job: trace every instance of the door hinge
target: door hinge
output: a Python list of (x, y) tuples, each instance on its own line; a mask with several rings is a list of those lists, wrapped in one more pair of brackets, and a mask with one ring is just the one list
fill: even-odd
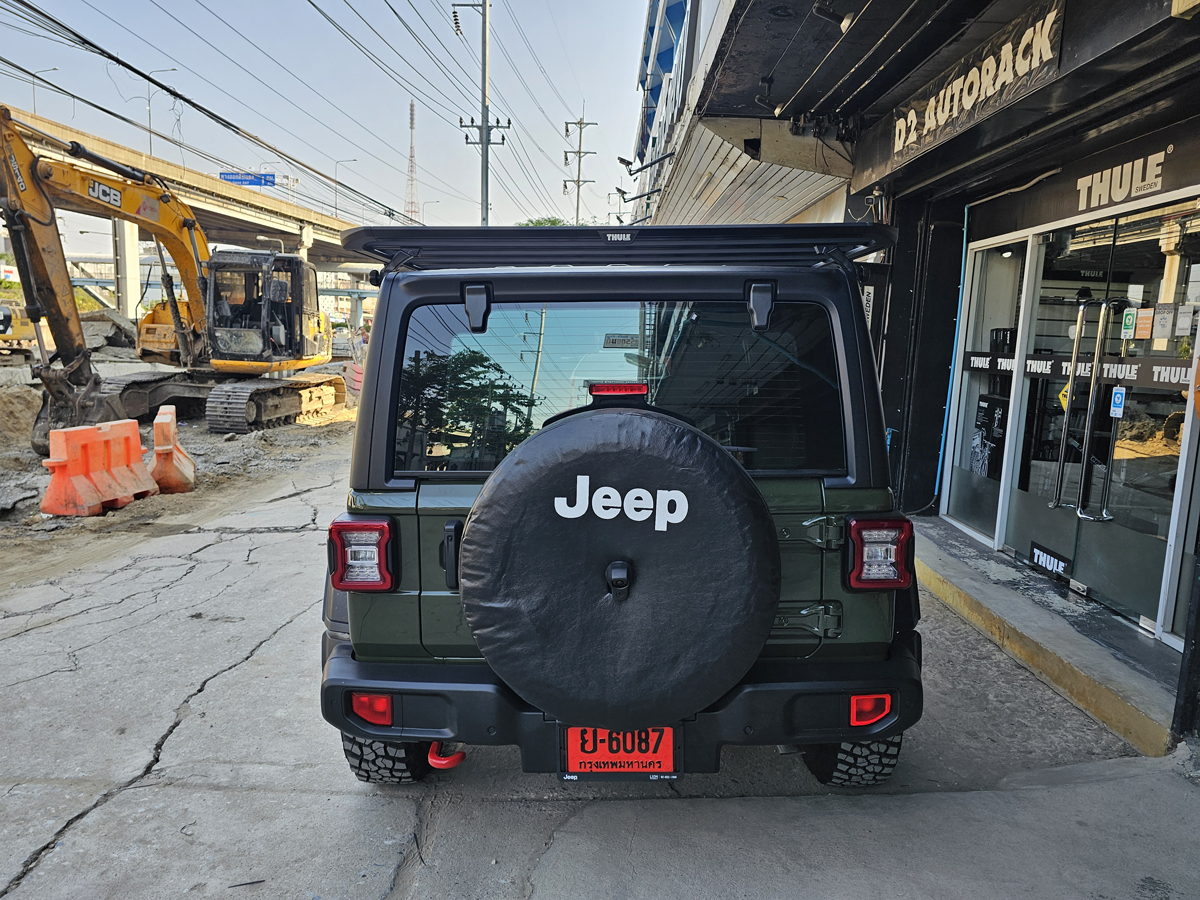
[(780, 604), (772, 629), (797, 629), (825, 639), (836, 639), (842, 635), (842, 627), (843, 607), (841, 601), (828, 601), (800, 604)]
[(823, 549), (833, 549), (840, 548), (844, 542), (845, 522), (844, 517), (836, 516), (820, 516), (809, 519), (802, 523), (803, 532), (800, 539), (811, 543)]

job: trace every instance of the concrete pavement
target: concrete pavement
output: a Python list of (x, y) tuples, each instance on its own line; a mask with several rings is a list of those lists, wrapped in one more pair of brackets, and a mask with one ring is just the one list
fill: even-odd
[(225, 503), (158, 520), (156, 537), (57, 577), (0, 594), (0, 866), (0, 895), (35, 898), (157, 898), (178, 895), (319, 898), (500, 897), (995, 897), (1166, 898), (1200, 896), (1193, 849), (1200, 811), (1190, 754), (1149, 760), (1064, 700), (932, 598), (925, 599), (927, 717), (908, 734), (897, 774), (885, 790), (863, 793), (825, 789), (809, 776), (800, 757), (765, 748), (729, 748), (720, 775), (686, 777), (677, 784), (561, 784), (549, 776), (522, 775), (515, 748), (472, 748), (464, 766), (417, 786), (383, 787), (359, 784), (347, 769), (336, 732), (320, 719), (317, 698), (324, 526), (345, 503), (345, 447), (334, 446), (299, 463), (288, 478), (225, 494)]

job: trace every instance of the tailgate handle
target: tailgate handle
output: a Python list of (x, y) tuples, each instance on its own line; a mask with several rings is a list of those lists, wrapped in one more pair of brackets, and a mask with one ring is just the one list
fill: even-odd
[(444, 554), (446, 587), (456, 591), (459, 587), (459, 550), (464, 526), (462, 520), (447, 520), (444, 526)]
[(775, 287), (774, 283), (750, 283), (747, 287), (747, 305), (751, 320), (752, 329), (757, 332), (767, 331), (774, 301)]
[(462, 289), (462, 296), (470, 331), (477, 334), (486, 332), (491, 302), (491, 290), (489, 284), (463, 284)]

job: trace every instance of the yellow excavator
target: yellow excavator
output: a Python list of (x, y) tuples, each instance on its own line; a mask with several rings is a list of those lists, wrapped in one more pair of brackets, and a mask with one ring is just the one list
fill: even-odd
[[(14, 118), (7, 107), (0, 106), (0, 213), (8, 229), (25, 299), (25, 313), (34, 326), (38, 355), (32, 369), (45, 387), (32, 441), (35, 451), (47, 454), (49, 430), (146, 415), (163, 403), (188, 399), (204, 401), (209, 430), (239, 433), (298, 421), (316, 424), (344, 408), (345, 386), (341, 376), (296, 371), (330, 362), (333, 332), (327, 316), (319, 311), (316, 269), (300, 256), (262, 251), (211, 251), (193, 213), (161, 177), (101, 157), (77, 142), (66, 142)], [(85, 342), (55, 215), (55, 207), (134, 222), (154, 238), (162, 269), (163, 299), (138, 320), (137, 352), (142, 359), (180, 367), (184, 372), (148, 372), (102, 380), (93, 365)], [(35, 155), (22, 134), (33, 134), (61, 149), (66, 160)], [(177, 298), (163, 251), (171, 257), (182, 281), (184, 297)], [(39, 324), (45, 318), (54, 342), (50, 355)]]
[(15, 300), (0, 300), (0, 366), (22, 366), (32, 364), (34, 357), (32, 346), (36, 336), (32, 321), (25, 315), (23, 304)]

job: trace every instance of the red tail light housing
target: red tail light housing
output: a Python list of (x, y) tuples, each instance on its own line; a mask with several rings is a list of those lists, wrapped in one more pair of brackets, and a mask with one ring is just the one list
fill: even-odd
[(392, 695), (386, 694), (365, 693), (351, 692), (351, 706), (354, 713), (369, 723), (382, 726), (391, 726), (393, 722), (393, 702)]
[(394, 582), (392, 568), (392, 528), (390, 519), (341, 516), (330, 525), (329, 534), (331, 583), (335, 589), (346, 591), (390, 591)]
[(594, 397), (601, 396), (648, 396), (648, 383), (594, 383), (589, 386), (589, 394)]
[(887, 590), (908, 588), (912, 582), (912, 574), (909, 565), (909, 549), (913, 536), (912, 523), (904, 518), (871, 520), (850, 518), (847, 523), (851, 557), (848, 578), (850, 588), (861, 590)]
[(892, 699), (890, 694), (875, 694), (871, 695), (851, 695), (850, 725), (856, 727), (870, 725), (880, 721), (890, 714), (892, 706)]

